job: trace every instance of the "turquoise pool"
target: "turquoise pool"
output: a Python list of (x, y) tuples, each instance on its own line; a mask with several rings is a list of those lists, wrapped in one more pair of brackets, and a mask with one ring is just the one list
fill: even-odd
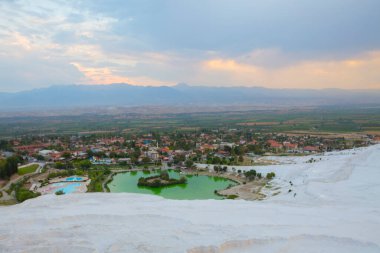
[(81, 177), (69, 177), (64, 180), (70, 182), (77, 181), (81, 181), (85, 180)]
[(76, 191), (78, 186), (79, 188), (81, 185), (81, 183), (72, 183), (68, 184), (60, 183), (56, 183), (52, 185), (55, 186), (61, 187), (55, 190), (55, 192), (59, 191), (63, 191), (66, 194), (72, 193)]

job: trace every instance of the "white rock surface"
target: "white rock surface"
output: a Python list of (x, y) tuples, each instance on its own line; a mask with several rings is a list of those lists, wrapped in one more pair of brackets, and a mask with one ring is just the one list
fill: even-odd
[(150, 195), (128, 194), (75, 194), (60, 196), (48, 195), (13, 206), (0, 208), (0, 252), (129, 252), (166, 252), (212, 253), (279, 252), (346, 252), (380, 252), (380, 144), (366, 148), (332, 153), (314, 157), (323, 159), (314, 163), (305, 163), (310, 157), (282, 158), (295, 164), (260, 167), (256, 169), (264, 173), (274, 171), (277, 175), (272, 188), (280, 187), (279, 190), (267, 189), (268, 195), (281, 190), (278, 195), (257, 202), (225, 200), (185, 201), (169, 200)]

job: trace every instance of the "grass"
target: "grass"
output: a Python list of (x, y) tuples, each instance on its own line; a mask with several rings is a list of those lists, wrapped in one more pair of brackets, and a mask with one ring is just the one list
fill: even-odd
[(321, 107), (312, 108), (303, 108), (300, 110), (285, 110), (281, 109), (271, 110), (261, 110), (225, 112), (181, 113), (176, 114), (164, 113), (158, 115), (154, 114), (148, 115), (150, 117), (136, 115), (136, 117), (130, 118), (119, 117), (119, 115), (97, 115), (93, 114), (83, 115), (44, 117), (9, 117), (0, 120), (0, 136), (4, 137), (39, 134), (42, 130), (47, 135), (54, 134), (52, 135), (71, 134), (86, 131), (100, 134), (110, 130), (113, 133), (121, 132), (127, 128), (129, 133), (149, 131), (150, 133), (154, 129), (161, 131), (196, 131), (196, 129), (209, 128), (229, 128), (250, 129), (254, 131), (282, 132), (297, 131), (328, 132), (340, 133), (349, 132), (361, 132), (370, 130), (379, 131), (380, 127), (380, 108), (376, 107), (372, 108), (365, 106), (333, 107)]
[(24, 167), (18, 169), (18, 173), (19, 175), (23, 175), (35, 172), (36, 170), (39, 166), (38, 164), (34, 164), (32, 165), (31, 165)]
[(15, 199), (11, 199), (9, 200), (1, 200), (0, 202), (0, 206), (8, 206), (12, 205), (17, 204), (17, 201)]
[(90, 184), (88, 186), (87, 192), (103, 192), (103, 184), (111, 172), (110, 170), (106, 170), (104, 171), (89, 171), (88, 175), (91, 180)]

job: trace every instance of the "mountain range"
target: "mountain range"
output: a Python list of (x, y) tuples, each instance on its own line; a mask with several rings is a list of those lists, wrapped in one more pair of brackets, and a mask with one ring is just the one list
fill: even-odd
[(179, 84), (175, 86), (162, 86), (158, 87), (150, 86), (137, 86), (126, 84), (113, 84), (111, 85), (68, 85), (54, 86), (13, 93), (0, 93), (0, 98), (1, 110), (28, 109), (48, 108), (52, 109), (77, 107), (112, 106), (171, 106), (176, 105), (187, 106), (254, 105), (297, 106), (362, 104), (380, 104), (380, 90), (353, 90), (331, 89), (313, 90), (315, 89), (271, 89), (259, 87), (220, 87), (198, 86), (190, 86), (186, 84)]

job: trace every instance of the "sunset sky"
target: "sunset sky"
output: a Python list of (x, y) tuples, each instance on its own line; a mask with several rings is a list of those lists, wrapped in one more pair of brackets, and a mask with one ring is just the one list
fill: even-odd
[(193, 85), (224, 86), (259, 86), (271, 88), (315, 88), (380, 89), (380, 0), (333, 0), (319, 1), (311, 0), (204, 0), (200, 1), (178, 0), (94, 0), (90, 1), (44, 0), (2, 0), (0, 4), (0, 91), (17, 91), (63, 84), (98, 84), (127, 83), (137, 85), (173, 85), (183, 82)]

